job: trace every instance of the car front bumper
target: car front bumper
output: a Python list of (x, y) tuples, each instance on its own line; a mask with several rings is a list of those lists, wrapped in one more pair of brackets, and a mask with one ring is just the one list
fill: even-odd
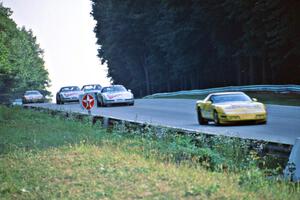
[(265, 113), (254, 113), (236, 114), (229, 114), (221, 113), (223, 114), (219, 114), (219, 118), (221, 123), (239, 122), (240, 121), (259, 121), (263, 122), (267, 120), (267, 114)]
[(44, 99), (42, 98), (34, 98), (32, 99), (23, 99), (23, 103), (39, 103), (44, 102)]
[(61, 101), (66, 102), (79, 102), (79, 97), (63, 97), (61, 100)]
[(133, 104), (134, 103), (134, 99), (121, 99), (107, 100), (105, 98), (104, 103), (107, 104)]

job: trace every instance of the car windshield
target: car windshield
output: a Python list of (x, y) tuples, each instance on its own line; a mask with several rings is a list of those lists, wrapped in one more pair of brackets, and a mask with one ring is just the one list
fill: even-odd
[(41, 94), (37, 91), (29, 91), (25, 92), (25, 95), (39, 95)]
[(213, 103), (221, 103), (228, 102), (245, 101), (251, 101), (250, 97), (246, 96), (248, 95), (242, 94), (228, 94), (224, 95), (214, 95), (210, 98)]
[(110, 87), (104, 87), (102, 91), (102, 93), (113, 92), (125, 92), (126, 90), (124, 86), (114, 86)]
[(99, 85), (86, 85), (84, 86), (83, 86), (82, 90), (85, 91), (96, 90), (100, 90), (101, 88), (101, 86)]
[(75, 91), (79, 91), (80, 90), (79, 87), (73, 86), (75, 87), (65, 87), (60, 90), (63, 92)]

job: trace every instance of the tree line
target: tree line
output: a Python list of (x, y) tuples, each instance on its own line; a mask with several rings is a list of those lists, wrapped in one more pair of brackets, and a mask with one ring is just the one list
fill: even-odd
[(244, 0), (240, 1), (232, 0), (153, 0), (149, 1), (133, 0), (92, 0), (93, 6), (92, 14), (97, 23), (95, 30), (99, 47), (98, 54), (102, 62), (108, 64), (108, 76), (112, 78), (114, 83), (124, 84), (140, 96), (158, 92), (194, 89), (232, 85), (265, 84), (300, 84), (300, 0)]
[(10, 17), (12, 13), (11, 9), (4, 7), (0, 2), (0, 103), (6, 102), (14, 98), (20, 97), (24, 91), (34, 89), (40, 91), (46, 95), (51, 93), (45, 89), (49, 86), (50, 79), (49, 81), (48, 72), (44, 66), (43, 51), (37, 43), (36, 39), (31, 30), (27, 31), (24, 27), (18, 28), (15, 22)]

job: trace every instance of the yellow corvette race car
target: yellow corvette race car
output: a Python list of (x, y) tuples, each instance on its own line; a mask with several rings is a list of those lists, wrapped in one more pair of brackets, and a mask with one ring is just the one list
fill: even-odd
[(210, 94), (203, 100), (197, 101), (196, 105), (196, 109), (198, 117), (198, 121), (200, 125), (208, 124), (208, 121), (213, 121), (217, 125), (221, 124), (225, 124), (233, 122), (244, 121), (254, 121), (258, 123), (262, 123), (263, 124), (267, 122), (267, 113), (265, 105), (263, 103), (259, 103), (256, 99), (252, 99), (243, 92), (226, 92), (222, 93), (214, 93)]

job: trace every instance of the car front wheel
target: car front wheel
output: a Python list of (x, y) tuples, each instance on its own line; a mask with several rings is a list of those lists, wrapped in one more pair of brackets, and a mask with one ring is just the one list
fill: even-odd
[(207, 120), (203, 118), (201, 111), (201, 109), (199, 108), (197, 108), (197, 112), (198, 122), (200, 125), (204, 125), (208, 124), (208, 121)]
[(97, 107), (101, 107), (101, 102), (97, 99), (96, 98), (96, 103)]
[(257, 121), (256, 124), (267, 124), (267, 120), (263, 120), (265, 121)]
[(216, 125), (220, 125), (220, 122), (218, 114), (216, 110), (215, 110), (213, 115), (214, 117), (214, 122)]
[(100, 107), (105, 107), (105, 104), (102, 97), (100, 100), (97, 100), (97, 106)]

